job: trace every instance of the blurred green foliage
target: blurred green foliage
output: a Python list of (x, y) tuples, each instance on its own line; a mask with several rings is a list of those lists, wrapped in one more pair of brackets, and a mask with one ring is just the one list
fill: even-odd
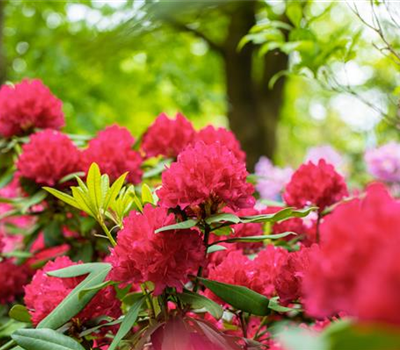
[[(209, 123), (227, 126), (224, 70), (219, 56), (209, 48), (206, 42), (187, 32), (180, 32), (168, 25), (162, 26), (153, 22), (139, 2), (130, 1), (114, 2), (81, 1), (72, 3), (53, 1), (34, 2), (13, 0), (6, 3), (4, 39), (10, 81), (17, 81), (25, 77), (39, 77), (63, 100), (67, 119), (67, 131), (77, 133), (93, 133), (108, 124), (116, 122), (127, 127), (138, 136), (158, 114), (164, 111), (171, 115), (180, 110), (199, 127)], [(284, 73), (288, 76), (279, 130), (279, 150), (275, 161), (295, 165), (301, 162), (307, 147), (329, 143), (353, 159), (360, 159), (359, 155), (367, 146), (398, 138), (398, 130), (390, 123), (381, 121), (385, 115), (396, 116), (397, 100), (399, 91), (398, 74), (399, 65), (384, 52), (373, 47), (372, 43), (379, 47), (381, 39), (353, 13), (351, 4), (333, 2), (303, 2), (276, 3), (260, 3), (260, 22), (245, 40), (260, 44), (260, 55), (276, 47), (290, 55), (290, 65)], [(216, 39), (221, 33), (221, 22), (225, 19), (213, 15), (208, 18), (197, 16), (195, 12), (187, 21), (200, 22)], [(382, 25), (395, 45), (397, 32), (389, 24), (388, 12), (383, 5), (376, 11), (382, 18)], [(368, 19), (372, 14), (369, 2), (358, 4), (360, 12)], [(275, 17), (285, 11), (290, 25), (277, 22)]]

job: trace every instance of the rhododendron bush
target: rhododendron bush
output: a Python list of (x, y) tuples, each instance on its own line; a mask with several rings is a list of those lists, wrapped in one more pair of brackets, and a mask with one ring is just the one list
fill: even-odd
[(340, 155), (325, 146), (314, 150), (297, 170), (276, 168), (266, 157), (261, 158), (254, 175), (247, 173), (245, 162), (246, 156), (235, 136), (229, 130), (209, 126), (197, 131), (181, 113), (172, 119), (162, 113), (140, 138), (135, 139), (127, 129), (117, 125), (109, 126), (92, 138), (65, 134), (60, 129), (65, 123), (61, 102), (38, 80), (26, 80), (14, 86), (3, 86), (0, 91), (0, 179), (0, 349), (52, 350), (115, 349), (181, 350), (268, 349), (295, 350), (400, 349), (400, 263), (398, 251), (400, 244), (400, 204), (394, 196), (393, 183), (398, 175), (400, 158), (387, 150), (397, 147), (393, 144), (366, 153), (367, 169), (380, 180), (363, 188), (349, 188), (343, 170), (334, 168), (341, 163)]

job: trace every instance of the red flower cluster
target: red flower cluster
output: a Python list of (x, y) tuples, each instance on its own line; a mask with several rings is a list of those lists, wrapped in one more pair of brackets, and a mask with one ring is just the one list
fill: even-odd
[(47, 129), (31, 136), (29, 143), (22, 146), (22, 153), (19, 158), (17, 163), (17, 167), (21, 176), (34, 181), (38, 184), (43, 185), (54, 186), (61, 179), (67, 175), (81, 170), (81, 153), (67, 136), (57, 131)]
[[(32, 322), (35, 326), (55, 309), (60, 303), (85, 277), (65, 278), (60, 278), (48, 276), (47, 273), (52, 271), (79, 264), (73, 262), (67, 257), (59, 257), (53, 262), (48, 262), (43, 269), (37, 271), (31, 283), (25, 287), (25, 303), (32, 317)], [(79, 320), (80, 324), (102, 316), (109, 316), (117, 319), (121, 315), (120, 302), (116, 297), (115, 291), (113, 287), (106, 287), (98, 292), (95, 296), (89, 303), (74, 319)]]
[(344, 197), (348, 195), (347, 187), (343, 177), (338, 173), (337, 173), (332, 165), (325, 162), (322, 158), (317, 165), (311, 162), (301, 165), (299, 169), (294, 173), (289, 184), (287, 186), (283, 196), (287, 204), (295, 207), (302, 208), (306, 206), (315, 205), (319, 206), (319, 211), (321, 212), (327, 207), (339, 201)]
[(209, 215), (218, 212), (225, 205), (234, 210), (253, 207), (255, 202), (253, 197), (254, 187), (245, 181), (248, 175), (244, 163), (240, 161), (225, 147), (218, 143), (209, 145), (200, 142), (188, 147), (178, 156), (177, 162), (173, 163), (162, 175), (162, 187), (156, 192), (160, 199), (160, 205), (167, 208), (179, 207), (183, 210), (189, 209), (198, 216)]
[[(208, 279), (230, 284), (238, 285), (246, 287), (260, 293), (264, 293), (265, 288), (264, 281), (259, 279), (255, 271), (255, 267), (254, 262), (238, 250), (239, 251), (231, 251), (225, 255), (225, 257), (222, 262), (218, 265), (211, 266), (209, 270)], [(206, 289), (206, 295), (218, 302), (222, 301), (210, 291)]]
[(254, 262), (257, 272), (258, 277), (263, 283), (264, 290), (263, 294), (269, 297), (273, 296), (275, 293), (275, 279), (276, 279), (280, 269), (287, 259), (288, 251), (282, 248), (273, 246), (274, 245), (268, 245), (265, 249), (260, 252), (254, 260)]
[(16, 297), (22, 295), (24, 291), (24, 286), (27, 282), (29, 277), (29, 269), (24, 265), (19, 266), (14, 264), (10, 259), (6, 259), (0, 262), (0, 305), (3, 304), (14, 301)]
[(295, 301), (302, 297), (302, 289), (304, 276), (310, 265), (310, 257), (314, 252), (318, 250), (318, 246), (314, 244), (311, 248), (302, 247), (300, 251), (293, 252), (286, 255), (286, 259), (284, 263), (280, 265), (280, 268), (277, 273), (274, 281), (274, 285), (278, 295), (279, 295), (281, 303), (287, 303)]
[(236, 138), (234, 134), (230, 131), (224, 128), (216, 128), (210, 125), (198, 131), (197, 137), (197, 141), (201, 141), (208, 145), (219, 143), (227, 148), (234, 153), (237, 158), (241, 161), (245, 162), (246, 158), (246, 154), (242, 150), (239, 142)]
[(181, 151), (189, 144), (192, 142), (196, 135), (196, 133), (192, 125), (182, 114), (178, 113), (175, 119), (169, 119), (166, 114), (162, 113), (157, 118), (144, 135), (142, 143), (142, 148), (147, 157), (152, 157), (162, 155), (169, 158), (176, 158)]
[(122, 286), (150, 281), (155, 284), (155, 294), (159, 296), (166, 287), (174, 287), (182, 293), (183, 283), (188, 282), (188, 274), (196, 273), (204, 258), (205, 248), (198, 232), (194, 230), (180, 230), (155, 233), (156, 229), (175, 223), (174, 216), (167, 213), (167, 209), (155, 208), (150, 205), (146, 205), (143, 214), (133, 211), (124, 221), (124, 228), (119, 233), (117, 239), (117, 245), (113, 250), (110, 258), (113, 268), (110, 279), (121, 282)]
[(45, 128), (58, 129), (64, 126), (64, 115), (62, 111), (62, 102), (54, 96), (46, 86), (39, 80), (25, 80), (14, 86), (3, 85), (0, 90), (0, 135), (6, 137), (17, 135), (22, 135), (32, 131), (35, 128)]
[(383, 186), (375, 185), (368, 188), (366, 197), (362, 199), (356, 199), (338, 206), (331, 215), (326, 218), (321, 227), (321, 250), (311, 255), (311, 262), (304, 281), (304, 290), (306, 298), (306, 307), (309, 313), (317, 317), (331, 316), (341, 311), (364, 320), (378, 321), (400, 324), (400, 299), (398, 295), (400, 288), (400, 257), (398, 250), (400, 243), (400, 203), (391, 198)]
[[(288, 252), (281, 248), (268, 245), (265, 249), (260, 252), (254, 260), (251, 260), (239, 250), (233, 251), (228, 251), (219, 264), (212, 264), (209, 268), (209, 273), (208, 278), (214, 280), (225, 283), (244, 286), (268, 297), (275, 295), (275, 281), (278, 275), (282, 265), (286, 262)], [(206, 292), (211, 297), (218, 300), (211, 292)]]
[(82, 155), (85, 172), (89, 170), (90, 165), (94, 162), (98, 164), (102, 172), (108, 174), (111, 181), (115, 181), (122, 174), (129, 171), (127, 180), (134, 184), (140, 183), (142, 175), (141, 165), (142, 161), (140, 154), (132, 149), (135, 141), (129, 131), (125, 128), (115, 125), (106, 128), (97, 135), (97, 137), (89, 141), (88, 148), (84, 150)]

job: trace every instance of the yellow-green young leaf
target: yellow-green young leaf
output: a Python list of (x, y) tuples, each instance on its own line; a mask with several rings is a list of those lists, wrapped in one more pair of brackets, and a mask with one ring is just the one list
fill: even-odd
[(102, 194), (101, 179), (101, 175), (99, 167), (96, 163), (92, 163), (89, 169), (87, 177), (87, 186), (89, 193), (89, 197), (98, 212), (102, 205)]
[(143, 184), (142, 187), (142, 202), (143, 204), (147, 203), (154, 204), (154, 200), (151, 189), (150, 188), (147, 184)]
[(140, 212), (143, 212), (143, 206), (141, 202), (137, 196), (135, 196), (134, 199), (134, 203), (136, 204), (137, 208)]
[(107, 194), (104, 203), (104, 207), (103, 205), (104, 210), (107, 210), (112, 202), (114, 202), (119, 193), (122, 188), (128, 173), (127, 171), (126, 173), (122, 174), (113, 184)]
[(62, 192), (58, 190), (48, 187), (43, 187), (43, 189), (50, 193), (57, 198), (66, 203), (78, 209), (79, 209), (83, 210), (73, 197)]
[(82, 210), (86, 212), (88, 214), (96, 218), (96, 212), (90, 202), (90, 199), (87, 194), (83, 193), (82, 189), (77, 187), (73, 187), (71, 188), (73, 195), (73, 196), (76, 201)]
[(79, 189), (80, 187), (81, 189), (84, 193), (88, 193), (89, 192), (87, 187), (83, 181), (82, 180), (82, 179), (77, 176), (75, 176), (75, 178), (77, 181), (79, 185)]
[(101, 195), (102, 193), (101, 200), (101, 204), (100, 208), (107, 209), (105, 208), (104, 207), (104, 203), (107, 195), (110, 189), (109, 182), (109, 178), (107, 174), (103, 174), (101, 177)]

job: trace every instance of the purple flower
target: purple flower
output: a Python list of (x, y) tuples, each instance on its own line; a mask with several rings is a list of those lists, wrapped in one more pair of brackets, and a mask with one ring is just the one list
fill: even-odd
[(394, 142), (390, 142), (378, 148), (367, 150), (364, 157), (367, 167), (367, 171), (378, 180), (389, 182), (400, 182), (400, 144)]
[(259, 160), (255, 167), (255, 173), (258, 178), (256, 188), (260, 195), (262, 199), (276, 200), (280, 198), (279, 197), (285, 186), (290, 180), (293, 171), (290, 167), (282, 168), (274, 166), (270, 160), (266, 157), (262, 156)]
[(338, 170), (343, 167), (344, 163), (342, 156), (332, 147), (329, 145), (322, 145), (318, 146), (309, 148), (304, 161), (306, 164), (310, 161), (317, 165), (320, 159), (324, 159), (328, 163), (334, 166), (336, 170)]

